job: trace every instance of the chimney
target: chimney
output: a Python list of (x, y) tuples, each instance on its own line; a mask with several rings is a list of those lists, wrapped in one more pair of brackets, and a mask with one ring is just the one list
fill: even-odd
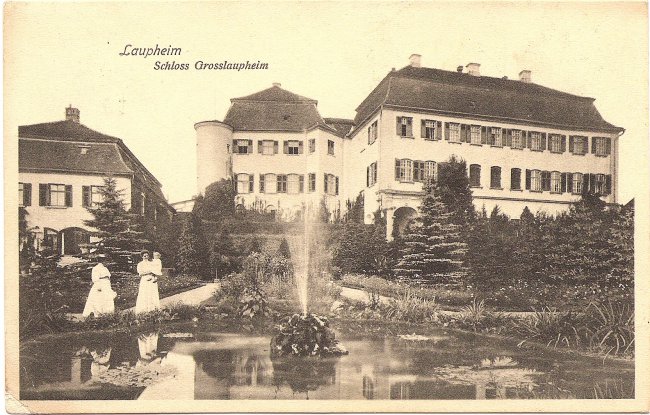
[(271, 84), (275, 87), (281, 88), (281, 83), (277, 82), (275, 82)]
[(468, 74), (474, 76), (480, 76), (480, 64), (478, 63), (469, 63), (465, 66), (468, 68)]
[(412, 54), (409, 58), (411, 68), (412, 67), (417, 68), (421, 67), (421, 55), (417, 54)]
[(72, 121), (76, 123), (80, 123), (80, 113), (79, 109), (75, 108), (74, 108), (70, 105), (69, 107), (65, 109), (66, 119), (66, 121)]
[(529, 70), (522, 70), (519, 74), (519, 80), (522, 82), (527, 83), (531, 83), (531, 71)]
[(464, 68), (462, 65), (458, 65), (460, 66), (457, 66), (456, 70), (458, 73), (462, 73)]

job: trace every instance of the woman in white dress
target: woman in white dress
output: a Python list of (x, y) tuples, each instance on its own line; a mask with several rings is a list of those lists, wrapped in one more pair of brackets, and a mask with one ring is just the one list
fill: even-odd
[(101, 262), (92, 268), (91, 274), (93, 285), (90, 290), (82, 315), (85, 317), (89, 317), (92, 313), (96, 318), (102, 314), (109, 314), (114, 313), (114, 300), (117, 295), (112, 289), (110, 281), (110, 272)]
[(140, 280), (138, 295), (136, 300), (135, 313), (138, 314), (150, 312), (160, 308), (160, 304), (158, 290), (157, 278), (153, 271), (154, 271), (152, 263), (149, 259), (149, 253), (145, 251), (142, 255), (142, 261), (137, 266), (137, 270)]

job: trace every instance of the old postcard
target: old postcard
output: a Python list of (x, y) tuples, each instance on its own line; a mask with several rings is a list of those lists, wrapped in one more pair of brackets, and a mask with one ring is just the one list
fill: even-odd
[(648, 412), (648, 177), (648, 4), (640, 2), (316, 2), (7, 2), (4, 7), (4, 95), (6, 408), (11, 413), (268, 412)]

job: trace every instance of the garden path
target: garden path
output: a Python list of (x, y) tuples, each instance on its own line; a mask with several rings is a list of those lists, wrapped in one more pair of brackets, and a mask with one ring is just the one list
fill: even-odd
[[(198, 306), (210, 299), (219, 288), (220, 284), (218, 283), (208, 283), (203, 286), (162, 298), (160, 301), (162, 308), (180, 303), (187, 305)], [(83, 320), (82, 313), (68, 313), (68, 318), (74, 321), (78, 321)], [(134, 311), (134, 307), (128, 308), (122, 312)]]

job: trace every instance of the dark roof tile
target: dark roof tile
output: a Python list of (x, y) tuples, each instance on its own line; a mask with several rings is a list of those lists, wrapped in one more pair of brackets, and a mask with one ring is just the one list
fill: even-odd
[(419, 109), (462, 116), (509, 121), (515, 123), (547, 125), (561, 128), (612, 131), (623, 130), (605, 121), (595, 107), (593, 98), (582, 97), (556, 90), (532, 83), (482, 76), (474, 76), (464, 73), (453, 72), (430, 68), (417, 68), (408, 66), (397, 71), (390, 72), (358, 107), (355, 121), (358, 125), (364, 121), (381, 105)]
[[(75, 173), (89, 173), (121, 175), (126, 174), (132, 174), (132, 170), (124, 162), (116, 145), (112, 143), (93, 143), (81, 144), (63, 141), (28, 139), (19, 139), (19, 169), (43, 171), (61, 171)], [(82, 153), (82, 147), (86, 148), (85, 154)]]

